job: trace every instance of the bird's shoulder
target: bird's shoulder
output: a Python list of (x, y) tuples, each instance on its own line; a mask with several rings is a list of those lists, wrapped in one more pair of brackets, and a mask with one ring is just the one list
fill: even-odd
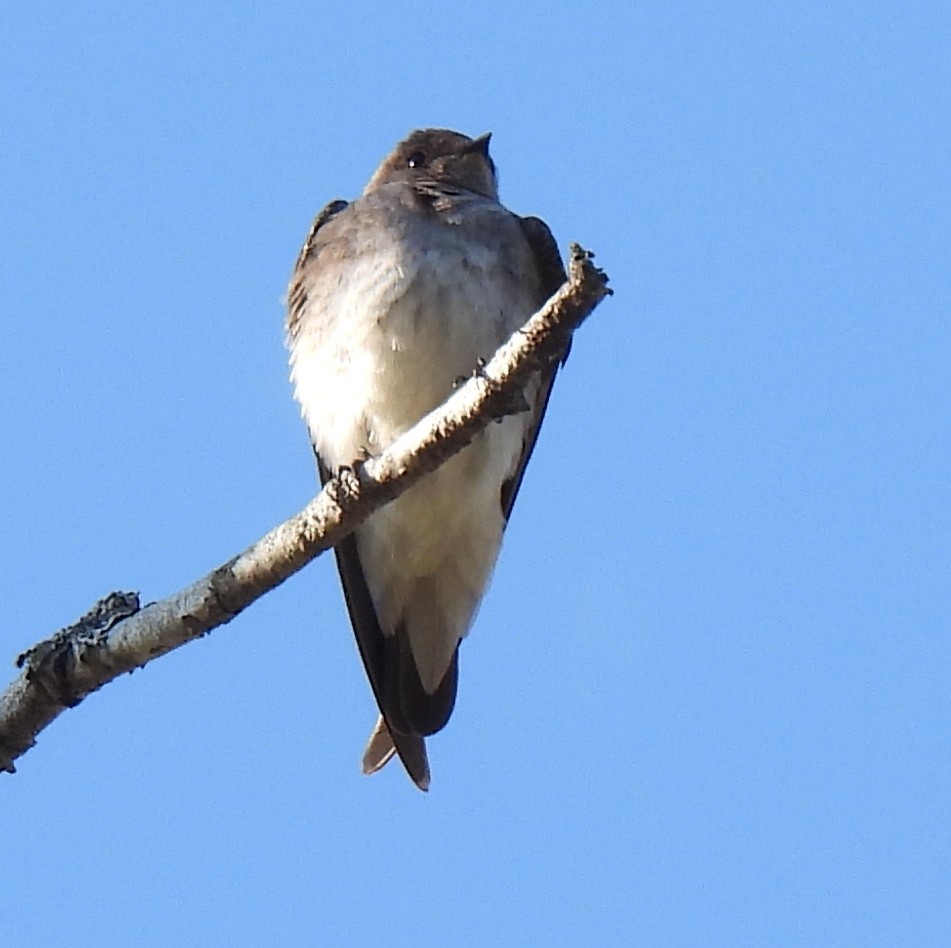
[(326, 234), (326, 225), (336, 218), (350, 206), (350, 202), (340, 199), (335, 199), (324, 206), (314, 219), (296, 260), (294, 268), (295, 273), (299, 271), (311, 257), (316, 255), (321, 240)]
[(313, 267), (320, 255), (322, 248), (332, 241), (333, 223), (351, 207), (350, 203), (341, 199), (330, 201), (317, 215), (312, 223), (295, 263), (287, 293), (287, 304), (286, 327), (288, 338), (292, 341), (296, 339), (308, 302), (308, 273)]

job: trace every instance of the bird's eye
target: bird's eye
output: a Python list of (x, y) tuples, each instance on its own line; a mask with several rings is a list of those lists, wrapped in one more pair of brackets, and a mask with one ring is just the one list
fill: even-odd
[(418, 168), (422, 166), (426, 163), (426, 157), (424, 153), (420, 152), (413, 152), (407, 159), (407, 167), (412, 168)]

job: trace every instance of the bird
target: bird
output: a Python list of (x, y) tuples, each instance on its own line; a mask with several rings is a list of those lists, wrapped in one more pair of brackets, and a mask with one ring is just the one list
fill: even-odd
[[(379, 453), (451, 394), (461, 378), (469, 377), (566, 281), (563, 263), (551, 229), (538, 217), (520, 217), (499, 203), (497, 170), (489, 151), (491, 132), (474, 138), (442, 127), (416, 129), (391, 150), (355, 201), (331, 200), (315, 218), (295, 264), (287, 293), (286, 333), (293, 389), (312, 442), (321, 483)], [(363, 755), (362, 772), (372, 774), (397, 755), (417, 788), (429, 790), (431, 776), (425, 739), (446, 726), (456, 701), (460, 644), (467, 635), (494, 568), (506, 526), (543, 420), (556, 373), (567, 356), (568, 341), (551, 364), (537, 371), (523, 391), (526, 410), (491, 423), (465, 449), (367, 519), (335, 547), (336, 562), (357, 646), (380, 713)]]

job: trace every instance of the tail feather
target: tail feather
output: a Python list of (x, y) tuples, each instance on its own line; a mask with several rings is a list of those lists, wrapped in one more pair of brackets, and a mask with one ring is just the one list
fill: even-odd
[(428, 791), (430, 783), (430, 773), (425, 743), (422, 737), (391, 732), (381, 715), (371, 735), (363, 755), (362, 768), (364, 774), (371, 774), (380, 769), (397, 753), (411, 778), (420, 790)]

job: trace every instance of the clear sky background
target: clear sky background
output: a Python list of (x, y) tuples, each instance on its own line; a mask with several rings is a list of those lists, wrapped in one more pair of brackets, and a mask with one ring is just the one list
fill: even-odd
[(7, 5), (0, 19), (0, 205), (2, 653), (11, 680), (15, 655), (114, 589), (139, 589), (145, 601), (164, 597), (225, 560), (305, 504), (315, 490), (311, 452), (288, 385), (280, 299), (311, 218), (328, 199), (355, 196), (391, 145), (415, 126), (444, 125), (473, 134), (491, 130), (506, 205), (546, 218), (564, 247), (576, 240), (595, 250), (617, 293), (577, 335), (511, 523), (497, 575), (462, 655), (461, 692), (452, 724), (431, 743), (433, 790), (421, 795), (396, 766), (365, 779), (358, 761), (375, 713), (329, 557), (325, 556), (221, 630), (109, 686), (57, 720), (0, 786), (2, 942), (19, 946), (410, 944), (951, 945), (951, 447), (950, 9), (946, 3), (355, 3)]

